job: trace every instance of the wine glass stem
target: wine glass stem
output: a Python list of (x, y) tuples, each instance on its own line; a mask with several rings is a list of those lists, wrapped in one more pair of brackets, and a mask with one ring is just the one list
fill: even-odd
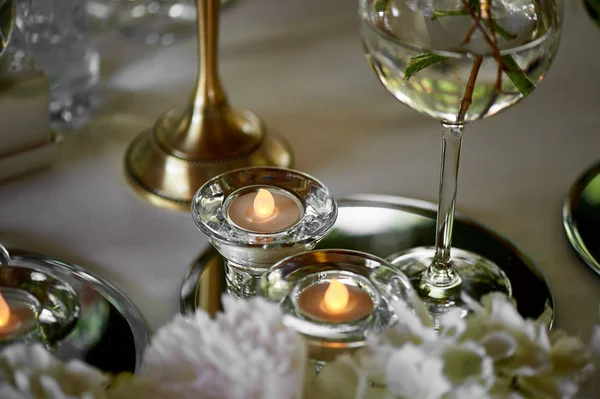
[(439, 197), (436, 228), (435, 253), (432, 264), (425, 275), (430, 285), (441, 287), (453, 285), (460, 281), (460, 276), (451, 268), (451, 253), (452, 235), (457, 189), (459, 164), (464, 125), (460, 124), (450, 124), (442, 123), (442, 146)]

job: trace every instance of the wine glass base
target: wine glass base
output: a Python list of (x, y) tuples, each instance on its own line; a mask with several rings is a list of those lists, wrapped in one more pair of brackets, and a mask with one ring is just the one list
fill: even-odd
[(462, 298), (465, 294), (478, 302), (485, 295), (492, 292), (501, 292), (511, 297), (512, 293), (510, 281), (504, 272), (493, 262), (479, 255), (469, 251), (453, 248), (451, 252), (452, 268), (458, 274), (459, 279), (445, 286), (435, 286), (431, 284), (424, 278), (424, 274), (432, 263), (435, 251), (435, 247), (419, 247), (389, 256), (388, 260), (406, 274), (431, 315), (436, 329), (439, 327), (439, 320), (441, 316), (455, 309), (460, 309), (463, 317), (469, 312), (469, 308)]

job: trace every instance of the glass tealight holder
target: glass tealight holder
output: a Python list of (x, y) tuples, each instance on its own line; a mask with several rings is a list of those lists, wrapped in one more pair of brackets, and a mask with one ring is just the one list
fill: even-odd
[[(254, 296), (259, 280), (272, 265), (283, 258), (310, 250), (332, 229), (337, 217), (337, 205), (329, 190), (321, 183), (309, 175), (290, 169), (271, 167), (253, 167), (226, 172), (206, 182), (195, 194), (191, 208), (193, 219), (200, 231), (209, 238), (212, 244), (225, 259), (227, 291), (234, 296), (244, 298)], [(263, 204), (260, 198), (264, 193), (268, 197), (265, 203), (272, 208), (264, 214), (255, 206)]]
[[(416, 294), (407, 277), (386, 261), (372, 255), (360, 252), (347, 250), (318, 250), (295, 255), (282, 260), (273, 266), (264, 276), (259, 285), (259, 294), (267, 299), (278, 303), (284, 314), (284, 323), (302, 335), (308, 344), (310, 358), (318, 364), (329, 361), (340, 354), (362, 348), (368, 335), (382, 332), (399, 320), (392, 305), (396, 301), (403, 301), (413, 310), (416, 303)], [(347, 292), (347, 301), (333, 309), (327, 307), (327, 300), (335, 297), (335, 293), (326, 293), (331, 289), (333, 284), (342, 284)]]
[(8, 264), (0, 266), (0, 293), (3, 297), (0, 301), (0, 348), (15, 343), (40, 343), (50, 350), (71, 332), (78, 319), (80, 306), (76, 293), (70, 285), (47, 273), (22, 265)]

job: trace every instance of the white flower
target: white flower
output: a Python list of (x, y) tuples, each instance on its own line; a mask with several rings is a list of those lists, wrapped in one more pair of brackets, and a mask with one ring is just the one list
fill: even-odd
[(71, 361), (66, 364), (56, 359), (51, 355), (39, 344), (31, 345), (20, 344), (7, 347), (0, 354), (0, 397), (7, 399), (105, 399), (104, 387), (109, 379), (99, 371), (90, 367), (79, 361)]
[(486, 353), (494, 360), (503, 360), (513, 356), (517, 349), (518, 345), (517, 339), (507, 331), (494, 331), (487, 334), (482, 338), (480, 340), (480, 344), (486, 349)]
[(490, 397), (489, 391), (487, 387), (472, 382), (463, 384), (455, 388), (450, 392), (443, 396), (443, 399), (489, 399)]
[(359, 361), (349, 355), (342, 355), (333, 361), (326, 364), (321, 370), (318, 375), (306, 391), (306, 398), (315, 399), (363, 399), (372, 398), (382, 399), (391, 398), (391, 394), (383, 387), (372, 386), (371, 381)]
[(543, 372), (530, 375), (520, 376), (517, 382), (522, 389), (534, 397), (550, 397), (571, 398), (578, 392), (580, 383), (591, 374), (594, 368), (589, 350), (578, 338), (568, 337), (565, 333), (558, 331), (552, 335), (552, 346), (550, 351), (551, 367), (547, 370)]
[(588, 376), (593, 367), (589, 351), (579, 339), (566, 336), (564, 332), (556, 331), (550, 336), (545, 325), (524, 319), (517, 311), (513, 301), (502, 294), (490, 294), (482, 299), (482, 305), (470, 303), (474, 313), (467, 318), (467, 328), (457, 340), (474, 340), (485, 348), (486, 352), (494, 360), (495, 372), (513, 382), (509, 384), (528, 397), (570, 398), (576, 394), (582, 380)]
[(464, 318), (462, 309), (457, 308), (450, 311), (444, 314), (439, 317), (439, 327), (440, 332), (443, 336), (450, 337), (456, 337), (462, 334), (466, 330), (467, 326), (466, 322)]
[(259, 298), (243, 300), (223, 296), (224, 313), (218, 314), (213, 321), (206, 312), (199, 311), (190, 318), (178, 316), (168, 325), (159, 330), (145, 356), (145, 373), (159, 388), (161, 392), (178, 398), (261, 399), (283, 399), (296, 397), (302, 390), (306, 352), (305, 344), (301, 337), (282, 323), (282, 316), (277, 306)]
[(471, 341), (460, 344), (450, 345), (446, 346), (441, 355), (444, 362), (444, 374), (454, 386), (463, 386), (465, 391), (479, 390), (479, 387), (489, 390), (494, 385), (494, 367), (492, 359), (488, 357), (484, 349), (476, 343)]
[[(400, 346), (407, 342), (411, 342), (417, 344), (424, 342), (437, 340), (439, 335), (425, 322), (430, 322), (430, 320), (424, 320), (423, 312), (416, 312), (410, 308), (404, 301), (396, 301), (391, 304), (399, 320), (381, 335), (380, 341), (396, 347)], [(419, 300), (416, 305), (418, 310), (421, 304)], [(376, 342), (372, 341), (372, 345)]]
[(467, 319), (467, 328), (458, 339), (479, 342), (494, 359), (496, 368), (501, 369), (504, 373), (512, 375), (534, 375), (547, 370), (551, 367), (550, 350), (550, 341), (546, 327), (531, 320), (525, 320), (517, 311), (513, 301), (503, 294), (493, 293), (482, 298), (482, 306), (471, 302), (467, 298), (463, 298), (473, 308), (473, 312)]
[(452, 384), (443, 373), (444, 363), (440, 357), (426, 351), (408, 342), (402, 347), (393, 351), (390, 355), (386, 370), (386, 377), (387, 389), (393, 394), (403, 398), (426, 399), (438, 399), (451, 390)]

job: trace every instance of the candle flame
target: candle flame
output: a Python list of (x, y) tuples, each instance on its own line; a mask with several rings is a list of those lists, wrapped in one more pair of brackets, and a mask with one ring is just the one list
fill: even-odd
[(324, 304), (326, 309), (333, 313), (339, 313), (343, 311), (346, 307), (348, 303), (349, 299), (349, 295), (348, 290), (345, 284), (341, 283), (335, 279), (332, 279), (328, 288), (325, 293), (324, 298)]
[(10, 317), (10, 309), (8, 305), (1, 294), (0, 295), (0, 327), (2, 327), (8, 324)]
[(273, 195), (269, 191), (265, 189), (259, 189), (254, 201), (253, 205), (255, 213), (262, 218), (266, 218), (272, 216), (275, 210), (275, 203)]

